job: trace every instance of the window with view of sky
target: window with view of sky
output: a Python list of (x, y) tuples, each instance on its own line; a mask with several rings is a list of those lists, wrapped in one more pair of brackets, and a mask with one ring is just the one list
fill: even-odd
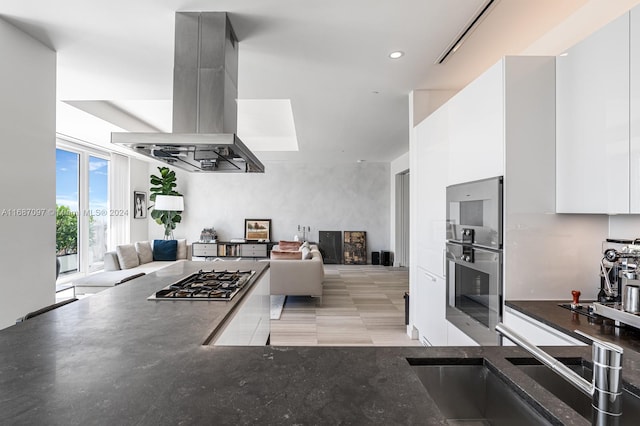
[(61, 149), (56, 149), (56, 204), (66, 206), (73, 212), (78, 212), (79, 204), (79, 154)]
[[(78, 256), (79, 250), (86, 251), (87, 266), (89, 271), (100, 269), (107, 248), (109, 217), (108, 194), (108, 177), (109, 161), (106, 159), (58, 148), (56, 152), (56, 202), (57, 206), (56, 229), (57, 254), (61, 264), (61, 274), (80, 270)], [(88, 193), (83, 195), (81, 182), (82, 176), (88, 176)], [(88, 238), (84, 239), (79, 238), (81, 229), (88, 229)], [(82, 221), (87, 221), (87, 228), (81, 228)], [(86, 246), (83, 250), (83, 241)]]
[(80, 154), (60, 149), (56, 149), (56, 246), (57, 256), (60, 263), (60, 274), (71, 273), (78, 270), (78, 234), (79, 188), (79, 162)]
[(109, 216), (108, 193), (108, 160), (91, 156), (89, 158), (89, 225), (89, 270), (94, 271), (103, 267), (104, 255), (107, 249)]

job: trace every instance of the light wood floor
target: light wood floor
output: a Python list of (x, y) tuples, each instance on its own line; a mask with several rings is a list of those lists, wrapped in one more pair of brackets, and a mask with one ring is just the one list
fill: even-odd
[(369, 265), (325, 265), (325, 277), (322, 304), (318, 303), (316, 298), (288, 296), (280, 320), (271, 320), (271, 330), (270, 343), (275, 346), (421, 346), (417, 340), (412, 340), (407, 336), (404, 321), (404, 293), (408, 291), (408, 269)]

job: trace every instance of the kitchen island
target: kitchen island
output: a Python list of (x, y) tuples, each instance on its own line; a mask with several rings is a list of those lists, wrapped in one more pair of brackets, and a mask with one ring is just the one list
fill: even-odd
[[(448, 424), (432, 398), (406, 359), (480, 359), (508, 383), (509, 388), (546, 410), (546, 415), (554, 424), (589, 425), (588, 421), (533, 381), (506, 359), (528, 356), (518, 347), (393, 348), (351, 347), (220, 347), (202, 345), (213, 331), (221, 326), (237, 301), (148, 301), (149, 295), (183, 276), (213, 264), (198, 262), (182, 262), (164, 269), (73, 303), (0, 331), (0, 424), (51, 425), (266, 424)], [(640, 384), (640, 358), (637, 353), (625, 353), (625, 380)], [(267, 262), (217, 262), (215, 267), (256, 270), (256, 277), (269, 271)], [(591, 358), (589, 347), (548, 348), (555, 356)]]

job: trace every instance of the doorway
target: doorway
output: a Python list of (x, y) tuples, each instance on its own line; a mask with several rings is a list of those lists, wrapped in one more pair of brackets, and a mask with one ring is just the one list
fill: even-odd
[(395, 246), (396, 250), (395, 257), (394, 266), (409, 267), (410, 225), (410, 174), (408, 169), (406, 171), (396, 174), (395, 184), (396, 201), (395, 199), (396, 213)]

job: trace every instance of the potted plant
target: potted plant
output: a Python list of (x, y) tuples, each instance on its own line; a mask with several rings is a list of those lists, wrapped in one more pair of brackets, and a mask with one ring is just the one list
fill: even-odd
[[(151, 186), (150, 191), (150, 201), (156, 203), (156, 199), (158, 195), (182, 197), (180, 193), (175, 190), (177, 185), (175, 172), (166, 167), (158, 167), (159, 172), (159, 176), (151, 174), (150, 179)], [(181, 222), (181, 210), (161, 210), (157, 209), (152, 205), (151, 217), (160, 225), (164, 226), (164, 233), (165, 239), (172, 239), (173, 231), (176, 228), (176, 224)]]
[(77, 243), (78, 227), (77, 214), (68, 207), (63, 205), (56, 205), (56, 278), (60, 272), (67, 272), (77, 269)]

